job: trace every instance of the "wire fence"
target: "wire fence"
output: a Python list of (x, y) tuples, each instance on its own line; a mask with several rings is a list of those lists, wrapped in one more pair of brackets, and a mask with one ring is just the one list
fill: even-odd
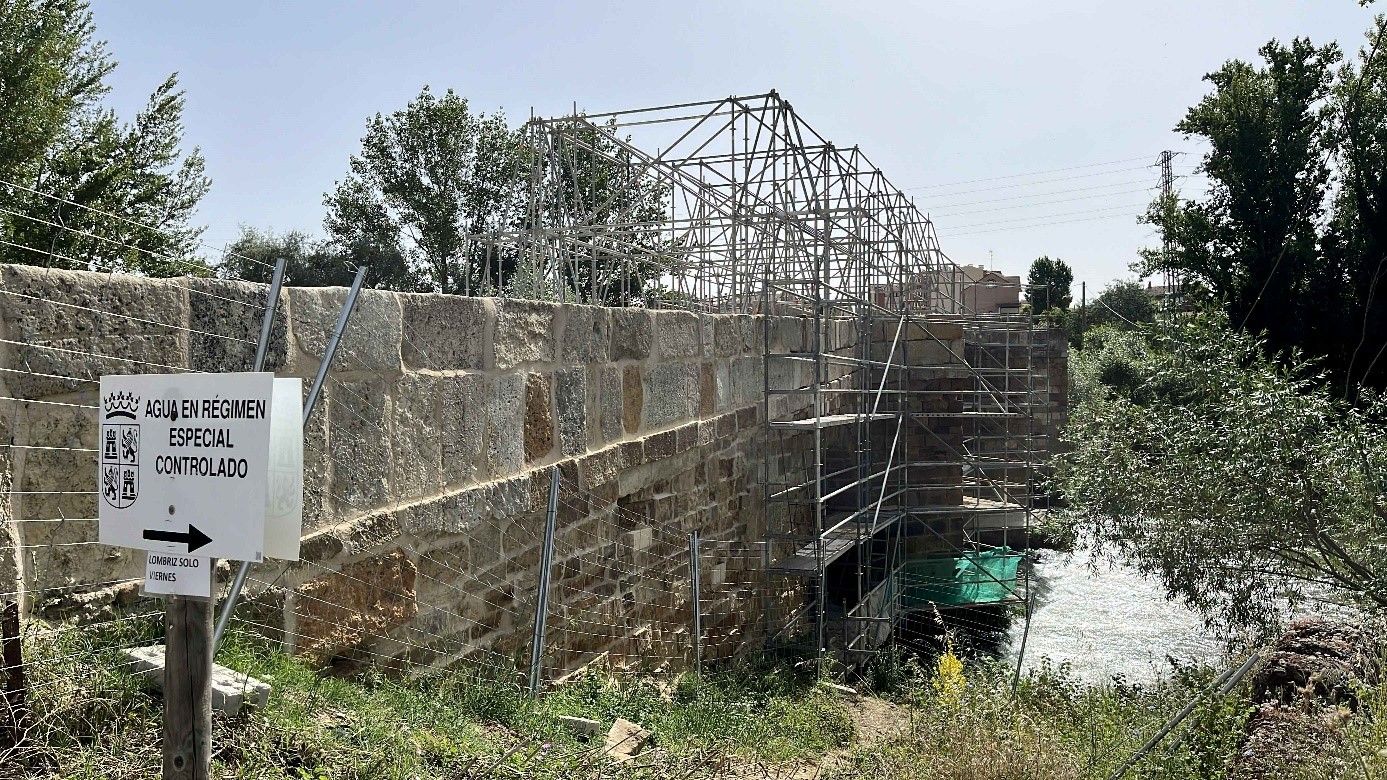
[[(453, 498), (463, 490), (439, 468), (385, 475), (379, 449), (397, 442), (444, 458), (446, 433), (436, 417), (399, 415), (404, 385), (391, 387), (340, 354), (324, 385), (326, 407), (305, 427), (305, 519), (309, 529), (302, 561), (259, 563), (247, 578), (248, 602), (230, 617), (240, 635), (264, 637), (324, 668), (358, 665), (416, 678), (465, 661), (520, 677), (525, 664), (536, 663), (547, 685), (598, 662), (614, 668), (683, 669), (699, 660), (730, 657), (760, 645), (759, 625), (782, 624), (788, 605), (765, 600), (761, 543), (711, 539), (689, 547), (690, 513), (661, 522), (623, 505), (624, 498), (587, 484), (565, 462), (512, 477), (516, 511), (466, 511)], [(204, 280), (205, 266), (179, 257), (149, 253), (191, 275), (157, 281), (136, 280), (50, 249), (0, 241), (47, 268), (0, 269), (1, 344), (7, 358), (0, 370), (0, 487), (6, 498), (0, 531), (0, 607), (13, 614), (0, 637), (4, 650), (0, 767), (55, 740), (76, 708), (92, 719), (118, 712), (126, 694), (142, 686), (138, 661), (123, 652), (163, 640), (163, 605), (140, 594), (144, 555), (97, 542), (97, 393), (102, 374), (249, 370), (266, 289), (235, 277)], [(301, 308), (291, 294), (274, 311), (269, 369), (307, 377), (314, 366), (285, 366), (288, 332), (303, 342), (322, 343), (331, 321)], [(556, 756), (554, 745), (518, 745), (488, 766), (480, 756), (458, 771), (457, 777), (485, 776), (502, 764), (513, 767), (544, 758), (589, 770), (602, 760), (600, 748)], [(534, 488), (550, 468), (561, 469), (548, 593), (539, 592), (546, 512)], [(5, 216), (78, 235), (118, 253), (148, 252), (124, 241), (0, 207)], [(419, 365), (447, 365), (446, 357), (404, 320), (400, 345)], [(368, 318), (351, 321), (343, 341), (358, 347), (378, 338)], [(548, 615), (539, 657), (530, 659), (531, 624), (541, 607)], [(100, 282), (64, 275), (68, 267), (107, 272)], [(399, 517), (421, 515), (416, 527), (401, 527)], [(230, 573), (224, 561), (216, 579), (223, 589)], [(212, 313), (202, 320), (189, 312), (195, 307)], [(701, 565), (689, 566), (695, 548)]]

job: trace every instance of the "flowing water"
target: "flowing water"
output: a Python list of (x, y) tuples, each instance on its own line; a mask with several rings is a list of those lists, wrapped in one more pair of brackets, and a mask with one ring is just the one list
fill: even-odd
[[(1082, 549), (1070, 554), (1042, 549), (1032, 571), (1033, 609), (1022, 669), (1037, 668), (1045, 657), (1055, 664), (1068, 663), (1077, 677), (1089, 683), (1104, 682), (1119, 674), (1130, 682), (1147, 682), (1171, 668), (1165, 658), (1218, 662), (1224, 645), (1205, 630), (1200, 617), (1177, 601), (1168, 601), (1160, 584), (1143, 577), (1130, 567), (1099, 562), (1096, 569), (1090, 568), (1091, 555)], [(1024, 620), (1013, 620), (1006, 630), (998, 652), (1014, 665), (1021, 646)]]

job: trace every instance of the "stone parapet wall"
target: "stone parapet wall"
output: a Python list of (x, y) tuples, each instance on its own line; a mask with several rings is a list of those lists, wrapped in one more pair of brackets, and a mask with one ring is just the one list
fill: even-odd
[[(695, 529), (712, 542), (703, 555), (708, 656), (728, 653), (755, 640), (762, 601), (747, 595), (761, 584), (757, 551), (762, 532), (764, 346), (768, 338), (776, 351), (804, 349), (812, 331), (804, 318), (747, 316), (605, 308), (527, 301), (365, 291), (345, 335), (320, 407), (305, 429), (305, 561), (256, 567), (246, 619), (300, 651), (320, 657), (439, 663), (461, 656), (521, 655), (529, 635), (551, 465), (563, 473), (550, 618), (550, 677), (602, 656), (616, 663), (677, 663), (690, 642), (686, 534)], [(12, 446), (0, 450), (0, 481), (8, 488), (0, 508), (0, 586), (35, 616), (92, 616), (133, 601), (144, 558), (138, 552), (95, 544), (96, 382), (102, 374), (249, 370), (266, 292), (262, 285), (196, 278), (160, 280), (0, 265), (0, 431)], [(346, 292), (340, 288), (286, 289), (268, 352), (267, 369), (310, 382)], [(834, 345), (849, 348), (852, 324), (829, 325)]]

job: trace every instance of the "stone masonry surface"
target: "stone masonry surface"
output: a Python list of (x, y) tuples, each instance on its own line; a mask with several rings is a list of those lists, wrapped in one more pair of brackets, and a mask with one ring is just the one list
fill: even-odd
[[(343, 340), (318, 411), (305, 427), (304, 561), (257, 566), (243, 617), (290, 649), (323, 660), (350, 658), (438, 664), (465, 657), (523, 657), (528, 640), (551, 466), (563, 474), (545, 672), (555, 677), (598, 658), (621, 665), (686, 661), (690, 617), (686, 540), (693, 529), (714, 542), (703, 551), (705, 656), (724, 655), (756, 641), (761, 609), (758, 543), (762, 536), (763, 318), (604, 308), (530, 301), (365, 291)], [(0, 589), (37, 617), (93, 619), (136, 601), (143, 557), (136, 551), (95, 544), (96, 382), (102, 374), (249, 370), (266, 294), (263, 285), (202, 278), (153, 279), (0, 265), (0, 431), (13, 446), (0, 449)], [(268, 370), (310, 381), (346, 293), (342, 288), (286, 289), (268, 350)], [(773, 348), (791, 347), (807, 330), (801, 317), (771, 317)], [(851, 339), (846, 322), (836, 341)]]

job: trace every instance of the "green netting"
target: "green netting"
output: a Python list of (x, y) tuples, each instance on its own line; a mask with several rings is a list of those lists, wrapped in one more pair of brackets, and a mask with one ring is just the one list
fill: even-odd
[(984, 604), (1001, 602), (1013, 596), (1017, 585), (1017, 573), (1023, 555), (1003, 546), (995, 550), (970, 552), (963, 555), (933, 556), (905, 561), (902, 576), (905, 586), (902, 591), (903, 606), (908, 609), (923, 607), (932, 602), (943, 605)]

